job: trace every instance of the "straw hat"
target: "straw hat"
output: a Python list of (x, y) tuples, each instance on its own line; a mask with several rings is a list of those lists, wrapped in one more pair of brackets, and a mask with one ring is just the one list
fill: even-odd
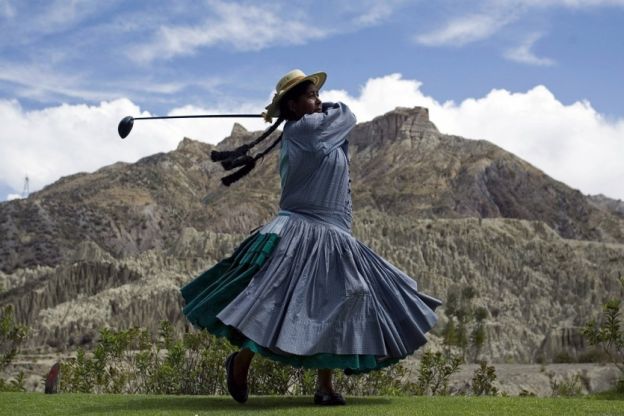
[(319, 72), (306, 76), (304, 72), (299, 69), (294, 69), (289, 72), (279, 80), (276, 86), (276, 92), (271, 103), (266, 108), (267, 112), (263, 113), (266, 121), (271, 122), (271, 117), (278, 117), (280, 113), (279, 105), (280, 101), (286, 93), (295, 86), (305, 81), (309, 80), (313, 82), (319, 90), (326, 81), (327, 74), (324, 72)]

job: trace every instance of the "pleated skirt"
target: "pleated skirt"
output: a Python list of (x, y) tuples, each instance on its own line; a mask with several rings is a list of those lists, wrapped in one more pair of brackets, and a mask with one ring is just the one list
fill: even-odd
[(290, 211), (280, 211), (276, 217), (246, 238), (228, 258), (223, 259), (180, 289), (185, 302), (183, 313), (195, 327), (205, 329), (214, 335), (226, 337), (233, 345), (249, 349), (270, 359), (296, 367), (349, 369), (355, 374), (377, 370), (395, 363), (411, 354), (427, 342), (425, 334), (436, 324), (435, 309), (442, 304), (440, 300), (418, 291), (417, 282), (340, 227)]

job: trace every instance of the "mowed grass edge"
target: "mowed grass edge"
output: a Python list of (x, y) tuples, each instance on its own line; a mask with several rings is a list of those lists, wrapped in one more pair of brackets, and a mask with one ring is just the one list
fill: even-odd
[(0, 393), (0, 415), (187, 415), (237, 415), (250, 412), (263, 415), (277, 414), (302, 416), (309, 415), (369, 415), (382, 414), (405, 415), (565, 415), (624, 415), (624, 400), (615, 396), (596, 396), (572, 398), (500, 397), (468, 397), (464, 396), (430, 397), (416, 396), (408, 397), (370, 396), (362, 397), (346, 396), (347, 406), (325, 407), (313, 405), (311, 396), (251, 396), (246, 404), (240, 404), (227, 396), (195, 396), (76, 394), (45, 395), (40, 393)]

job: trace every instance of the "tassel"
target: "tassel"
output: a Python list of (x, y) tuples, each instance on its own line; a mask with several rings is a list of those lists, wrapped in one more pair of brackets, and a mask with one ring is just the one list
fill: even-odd
[(217, 161), (221, 161), (229, 159), (236, 159), (246, 154), (250, 149), (256, 145), (261, 142), (271, 134), (284, 120), (282, 117), (279, 117), (277, 121), (261, 134), (257, 139), (250, 143), (242, 145), (235, 149), (231, 151), (217, 151), (213, 150), (211, 153), (211, 160), (216, 162)]
[(248, 155), (244, 155), (234, 159), (228, 159), (221, 162), (222, 165), (225, 170), (230, 170), (236, 167), (240, 166), (245, 165), (252, 162), (254, 158)]
[(251, 146), (247, 144), (245, 144), (231, 151), (217, 151), (213, 150), (211, 153), (211, 161), (219, 161), (223, 160), (236, 158), (245, 154), (249, 150)]
[(230, 186), (230, 184), (235, 182), (243, 177), (251, 171), (255, 166), (255, 159), (251, 159), (253, 160), (249, 163), (245, 164), (243, 167), (232, 174), (225, 177), (221, 178), (222, 183), (226, 186)]

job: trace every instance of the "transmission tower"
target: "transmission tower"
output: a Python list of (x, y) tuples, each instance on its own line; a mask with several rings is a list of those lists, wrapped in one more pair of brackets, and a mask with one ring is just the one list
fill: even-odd
[(22, 198), (27, 198), (29, 194), (29, 177), (27, 176), (25, 176), (23, 189), (22, 194)]

